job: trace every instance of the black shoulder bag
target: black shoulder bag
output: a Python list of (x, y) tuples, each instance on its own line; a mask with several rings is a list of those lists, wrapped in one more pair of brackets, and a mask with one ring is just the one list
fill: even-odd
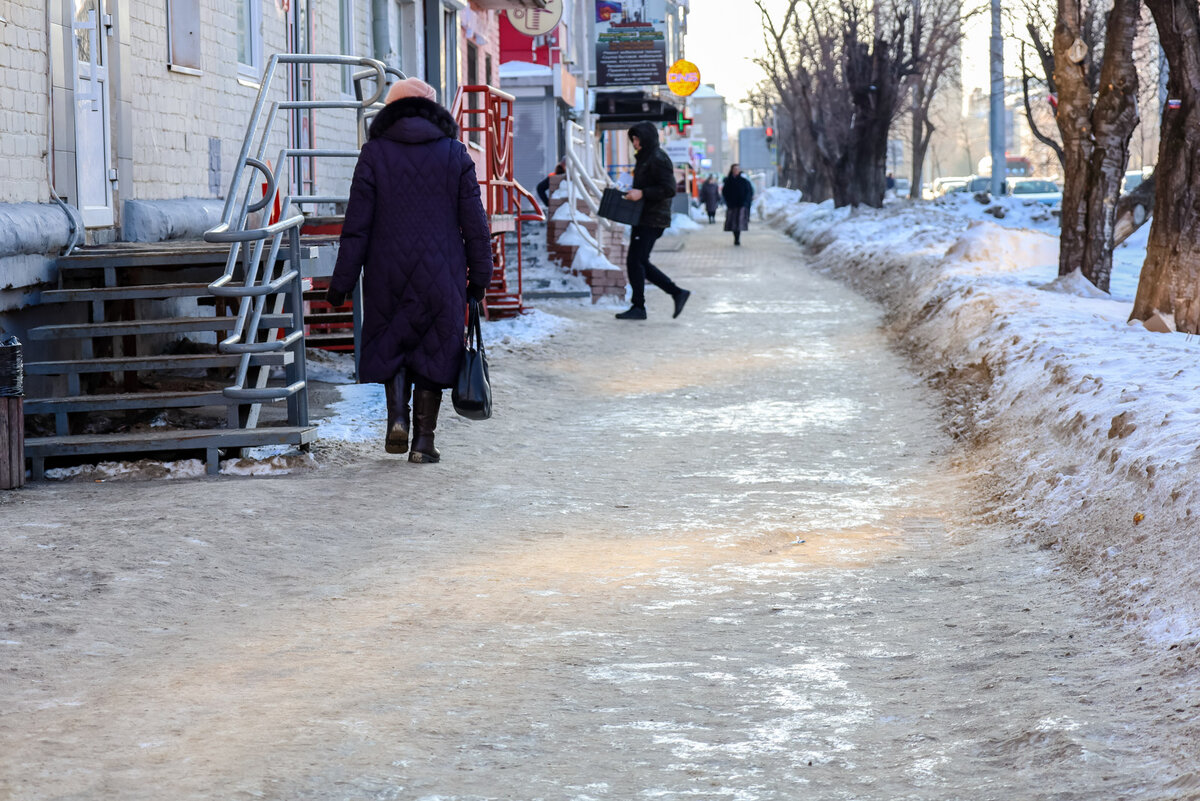
[(480, 309), (480, 302), (470, 299), (464, 355), (457, 379), (451, 394), (454, 409), (459, 415), (472, 420), (484, 420), (490, 418), (492, 411), (492, 393), (490, 385), (489, 370), (481, 334)]

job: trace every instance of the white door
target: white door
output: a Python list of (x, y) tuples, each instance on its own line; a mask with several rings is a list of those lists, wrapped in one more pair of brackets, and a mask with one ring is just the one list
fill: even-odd
[(112, 19), (107, 12), (107, 0), (71, 0), (74, 7), (73, 19), (75, 79), (75, 135), (77, 202), (86, 227), (112, 226), (114, 222), (113, 201), (113, 183), (117, 177), (112, 165), (110, 134), (110, 113), (107, 41)]

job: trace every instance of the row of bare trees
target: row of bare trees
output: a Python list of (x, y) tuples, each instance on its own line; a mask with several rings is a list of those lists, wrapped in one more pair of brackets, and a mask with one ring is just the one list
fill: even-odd
[[(1200, 334), (1200, 11), (1196, 0), (1028, 0), (1027, 10), (1048, 2), (1054, 23), (1031, 10), (1024, 28), (1043, 82), (1055, 104), (1052, 131), (1039, 124), (1029, 94), (1032, 70), (1021, 52), (1026, 113), (1035, 136), (1056, 152), (1064, 175), (1059, 272), (1079, 271), (1101, 289), (1108, 290), (1121, 198), (1120, 194), (1133, 134), (1139, 123), (1137, 63), (1146, 59), (1134, 51), (1143, 8), (1149, 9), (1169, 72), (1166, 104), (1162, 113), (1149, 248), (1131, 318), (1146, 319), (1156, 311), (1174, 315), (1179, 330)], [(751, 102), (776, 112), (783, 180), (817, 202), (832, 197), (837, 205), (883, 204), (889, 133), (902, 113), (910, 118), (913, 161), (913, 197), (919, 197), (921, 171), (934, 126), (930, 110), (939, 93), (957, 78), (965, 19), (981, 10), (957, 0), (789, 0), (781, 18), (772, 17), (762, 0), (755, 0), (763, 19), (765, 49), (756, 60), (767, 76)]]

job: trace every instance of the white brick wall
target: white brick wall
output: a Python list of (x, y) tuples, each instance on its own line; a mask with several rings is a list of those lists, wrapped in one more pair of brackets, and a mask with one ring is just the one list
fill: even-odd
[[(203, 0), (201, 10), (202, 76), (195, 76), (168, 71), (165, 3), (142, 0), (131, 9), (134, 87), (132, 94), (134, 122), (134, 198), (209, 197), (208, 138), (217, 137), (221, 139), (222, 196), (226, 191), (257, 91), (238, 82), (235, 6), (227, 0)], [(352, 111), (323, 111), (317, 112), (316, 133), (318, 147), (354, 147), (355, 141)], [(338, 0), (313, 0), (317, 53), (338, 52)], [(263, 0), (263, 63), (271, 54), (287, 50), (287, 19), (276, 0)], [(319, 189), (324, 193), (346, 193), (354, 162), (334, 166), (327, 161), (318, 166)], [(370, 0), (354, 0), (356, 16), (355, 32), (359, 54), (370, 54)], [(317, 71), (318, 95), (326, 100), (340, 98), (340, 78), (336, 68), (327, 67)], [(281, 112), (269, 152), (271, 160), (286, 141), (286, 116)], [(277, 100), (286, 98), (286, 70), (281, 68), (276, 74)]]
[(3, 5), (3, 15), (9, 22), (0, 25), (0, 203), (50, 201), (47, 176), (49, 66), (45, 43), (45, 0), (7, 0)]

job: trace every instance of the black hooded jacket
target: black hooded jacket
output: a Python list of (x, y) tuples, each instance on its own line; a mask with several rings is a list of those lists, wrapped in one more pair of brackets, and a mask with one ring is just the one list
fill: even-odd
[(671, 211), (672, 199), (676, 193), (676, 183), (673, 164), (659, 143), (658, 131), (654, 123), (640, 122), (629, 128), (629, 134), (638, 137), (640, 143), (633, 175), (633, 188), (643, 191), (644, 203), (639, 225), (656, 228), (668, 228), (671, 224)]

